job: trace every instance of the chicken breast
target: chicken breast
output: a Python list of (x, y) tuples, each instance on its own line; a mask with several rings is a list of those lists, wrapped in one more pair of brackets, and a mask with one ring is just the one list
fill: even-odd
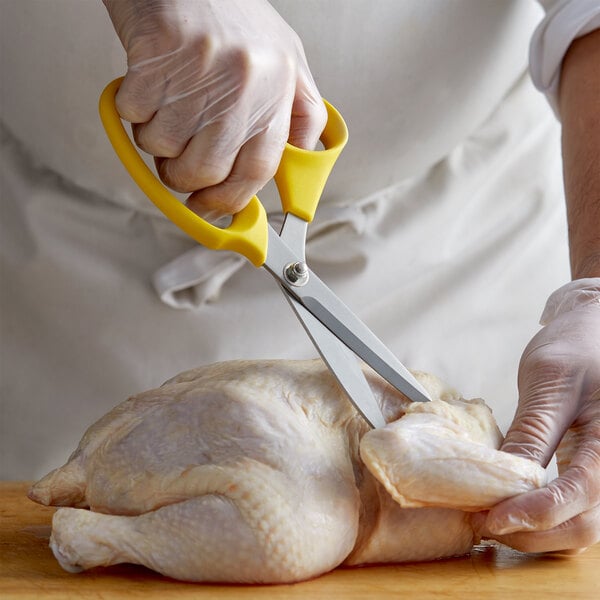
[(234, 361), (207, 366), (182, 373), (159, 388), (131, 397), (89, 428), (67, 463), (31, 487), (30, 498), (45, 505), (64, 506), (55, 513), (50, 546), (63, 568), (72, 571), (125, 562), (140, 564), (181, 580), (257, 583), (292, 582), (314, 577), (340, 565), (427, 560), (467, 553), (475, 542), (468, 512), (489, 508), (502, 499), (545, 485), (545, 472), (538, 464), (497, 451), (502, 438), (490, 411), (481, 400), (466, 400), (433, 376), (414, 372), (434, 401), (415, 405), (369, 372), (368, 379), (389, 425), (371, 431), (320, 360), (308, 361)]

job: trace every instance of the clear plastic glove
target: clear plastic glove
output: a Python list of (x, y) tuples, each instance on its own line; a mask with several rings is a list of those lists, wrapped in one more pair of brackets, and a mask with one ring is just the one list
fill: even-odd
[(116, 105), (122, 117), (133, 124), (133, 136), (139, 147), (155, 157), (160, 178), (174, 190), (191, 194), (187, 205), (207, 219), (241, 211), (249, 200), (275, 173), (286, 141), (303, 148), (313, 149), (326, 122), (326, 110), (309, 70), (300, 39), (266, 0), (104, 0), (115, 29), (127, 53), (128, 71), (116, 98)]
[(502, 450), (528, 458), (546, 466), (557, 448), (559, 477), (544, 488), (517, 496), (500, 503), (487, 513), (474, 514), (472, 522), (476, 531), (483, 537), (490, 537), (522, 551), (533, 552), (572, 551), (583, 549), (600, 541), (600, 277), (573, 281), (550, 296), (541, 320), (543, 329), (536, 334), (525, 350), (521, 360), (518, 379), (520, 399), (516, 415), (503, 443)]

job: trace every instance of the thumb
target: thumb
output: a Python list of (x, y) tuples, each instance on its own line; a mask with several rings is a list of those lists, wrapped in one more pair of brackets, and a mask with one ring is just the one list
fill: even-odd
[(290, 123), (289, 139), (289, 143), (297, 147), (309, 150), (315, 149), (325, 125), (327, 121), (327, 114), (325, 106), (322, 101), (317, 103), (305, 98), (300, 99), (296, 98), (293, 105)]
[[(550, 461), (569, 426), (571, 419), (565, 417), (565, 408), (569, 405), (568, 397), (571, 392), (571, 385), (556, 364), (542, 363), (533, 359), (525, 353), (519, 371), (519, 404), (513, 421), (499, 450), (534, 461), (545, 468)], [(484, 537), (490, 537), (523, 550), (530, 547), (519, 545), (523, 540), (503, 536), (520, 532), (547, 528), (548, 517), (557, 503), (556, 488), (546, 487), (510, 498), (492, 507), (485, 518), (481, 517), (473, 525), (478, 527), (478, 534)]]
[(301, 72), (299, 76), (292, 107), (288, 142), (297, 147), (309, 150), (314, 150), (324, 129), (327, 122), (327, 111), (320, 95), (309, 72)]
[(549, 359), (543, 355), (546, 347), (542, 346), (523, 358), (519, 373), (519, 404), (513, 421), (500, 449), (506, 452), (530, 459), (546, 467), (575, 416), (576, 410), (576, 399), (580, 396), (581, 384), (580, 377), (572, 373), (555, 357)]

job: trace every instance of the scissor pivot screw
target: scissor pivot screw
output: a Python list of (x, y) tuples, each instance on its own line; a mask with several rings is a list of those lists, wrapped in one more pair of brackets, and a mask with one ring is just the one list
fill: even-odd
[(286, 280), (293, 285), (298, 286), (303, 286), (308, 282), (309, 276), (309, 271), (305, 262), (300, 261), (291, 263), (284, 268), (284, 275)]

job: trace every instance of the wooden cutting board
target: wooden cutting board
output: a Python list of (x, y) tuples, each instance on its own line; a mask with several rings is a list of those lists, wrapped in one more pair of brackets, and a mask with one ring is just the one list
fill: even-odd
[(600, 543), (577, 556), (563, 557), (523, 554), (499, 545), (484, 545), (474, 548), (469, 556), (433, 562), (336, 570), (314, 580), (293, 585), (257, 586), (202, 585), (173, 581), (142, 567), (127, 565), (93, 569), (77, 575), (64, 572), (54, 558), (48, 544), (53, 509), (37, 505), (27, 499), (28, 482), (0, 482), (0, 599), (5, 600), (15, 598), (44, 600), (49, 597), (63, 600), (91, 598), (106, 600), (119, 598), (170, 599), (296, 599), (311, 600), (330, 599), (349, 600), (358, 599), (455, 598), (518, 599), (545, 598), (560, 599), (600, 599)]

